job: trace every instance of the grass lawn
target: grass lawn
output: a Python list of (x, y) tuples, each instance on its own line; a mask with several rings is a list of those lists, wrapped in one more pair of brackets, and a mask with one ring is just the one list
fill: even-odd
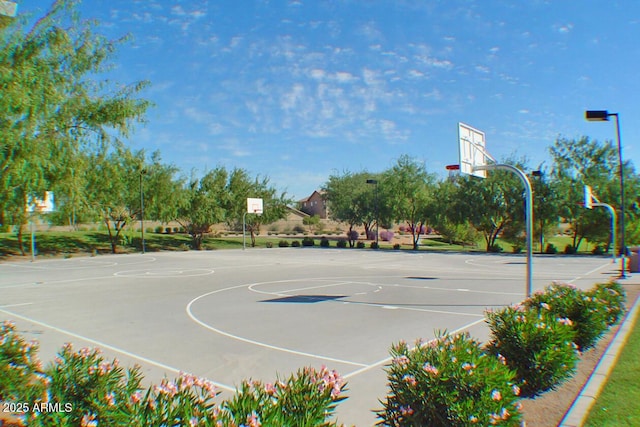
[[(72, 256), (76, 254), (91, 254), (110, 253), (111, 249), (107, 232), (103, 230), (92, 231), (46, 231), (36, 233), (37, 256)], [(189, 250), (191, 246), (191, 239), (189, 235), (182, 233), (167, 234), (163, 233), (145, 232), (145, 248), (147, 252), (166, 251), (182, 251)], [(419, 250), (470, 251), (484, 252), (485, 246), (484, 240), (475, 245), (465, 246), (450, 243), (439, 238), (421, 238)], [(233, 233), (220, 237), (208, 237), (204, 239), (203, 248), (207, 250), (241, 248), (244, 242), (241, 234)], [(15, 233), (0, 233), (0, 259), (22, 254)], [(119, 253), (141, 252), (141, 240), (139, 232), (126, 230), (117, 249)], [(294, 236), (288, 235), (279, 235), (259, 236), (256, 240), (256, 247), (265, 247), (269, 245), (276, 247), (281, 240), (301, 242), (305, 236), (299, 234)], [(403, 250), (412, 249), (410, 235), (400, 239), (394, 238), (391, 242), (379, 241), (380, 249), (392, 249), (395, 244), (400, 243)], [(547, 243), (551, 243), (562, 253), (565, 246), (571, 243), (571, 238), (562, 236), (548, 239)], [(30, 232), (23, 235), (23, 247), (26, 254), (30, 254)], [(589, 254), (593, 246), (583, 242), (580, 249), (580, 254)], [(497, 240), (505, 253), (512, 253), (512, 246), (508, 243)], [(344, 236), (328, 235), (330, 246), (335, 248), (337, 239), (344, 239)], [(315, 246), (319, 246), (322, 236), (309, 236), (314, 239)], [(365, 244), (368, 249), (373, 241), (359, 241)], [(534, 242), (534, 252), (539, 253), (539, 245)], [(245, 241), (248, 247), (251, 243), (248, 234)]]
[(633, 329), (605, 386), (592, 408), (586, 423), (585, 427), (620, 427), (627, 426), (631, 427), (640, 425), (640, 365), (637, 358), (640, 353), (640, 324), (636, 318)]

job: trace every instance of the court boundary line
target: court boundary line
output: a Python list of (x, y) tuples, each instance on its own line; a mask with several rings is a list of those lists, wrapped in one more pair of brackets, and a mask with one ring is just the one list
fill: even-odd
[[(144, 356), (139, 355), (103, 342), (89, 338), (79, 334), (51, 325), (45, 322), (40, 321), (0, 308), (0, 311), (8, 315), (49, 329), (56, 332), (78, 339), (82, 340), (97, 346), (102, 349), (107, 349), (119, 353), (123, 355), (164, 370), (179, 374), (185, 371), (173, 367), (163, 363), (155, 361)], [(215, 386), (226, 391), (235, 392), (237, 389), (222, 383), (211, 381)]]
[(363, 363), (349, 361), (328, 356), (324, 356), (316, 354), (294, 350), (261, 342), (254, 340), (229, 333), (214, 327), (200, 320), (192, 313), (191, 308), (194, 303), (201, 299), (214, 294), (236, 289), (247, 288), (250, 284), (242, 284), (209, 292), (198, 296), (192, 299), (187, 305), (185, 310), (190, 319), (201, 326), (220, 335), (239, 341), (265, 348), (282, 352), (310, 358), (329, 361), (348, 365), (365, 367), (367, 365)]

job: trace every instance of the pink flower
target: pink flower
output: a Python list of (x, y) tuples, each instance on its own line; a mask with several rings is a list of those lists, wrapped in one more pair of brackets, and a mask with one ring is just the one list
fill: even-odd
[(95, 415), (93, 414), (85, 414), (81, 420), (81, 427), (97, 427), (98, 423), (95, 419)]
[(414, 411), (411, 407), (407, 405), (408, 406), (402, 406), (398, 409), (400, 409), (400, 413), (404, 416), (408, 415), (412, 415), (414, 412)]
[(417, 385), (417, 381), (415, 377), (412, 375), (404, 375), (402, 379), (404, 382), (413, 387), (414, 387)]
[(402, 355), (393, 359), (392, 363), (398, 365), (402, 368), (406, 368), (410, 361), (410, 360), (406, 355)]
[(512, 390), (515, 396), (519, 396), (520, 395), (520, 391), (521, 391), (519, 387), (517, 385), (513, 385), (512, 388)]
[(133, 404), (136, 404), (140, 402), (142, 398), (142, 395), (140, 391), (137, 391), (130, 396), (130, 399)]
[(261, 424), (257, 415), (254, 411), (251, 414), (247, 416), (246, 423), (246, 427), (261, 427)]
[(115, 406), (115, 394), (112, 392), (110, 392), (105, 395), (105, 400), (109, 406)]
[(276, 391), (276, 387), (271, 383), (266, 383), (264, 387), (266, 393), (271, 396), (275, 395), (277, 390)]
[(434, 366), (428, 363), (425, 363), (423, 367), (423, 370), (428, 373), (434, 375), (438, 375), (439, 372), (437, 368)]
[(491, 394), (492, 399), (496, 401), (500, 401), (502, 398), (502, 396), (499, 390), (493, 390)]

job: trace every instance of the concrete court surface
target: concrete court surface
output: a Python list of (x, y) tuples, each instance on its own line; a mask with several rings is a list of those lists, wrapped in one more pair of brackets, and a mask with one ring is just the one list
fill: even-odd
[[(13, 319), (26, 338), (41, 341), (40, 358), (49, 361), (66, 341), (78, 347), (100, 347), (109, 358), (118, 358), (124, 366), (140, 365), (147, 380), (157, 383), (164, 376), (174, 378), (180, 371), (191, 372), (216, 382), (225, 397), (244, 379), (277, 380), (304, 366), (326, 366), (337, 371), (348, 380), (348, 399), (338, 404), (337, 419), (347, 425), (370, 426), (377, 422), (374, 412), (387, 392), (384, 367), (389, 361), (389, 345), (400, 340), (432, 339), (437, 331), (469, 331), (474, 338), (484, 341), (489, 337), (482, 313), (488, 308), (517, 303), (525, 297), (525, 255), (493, 255), (481, 253), (449, 253), (303, 248), (248, 249), (244, 250), (169, 252), (0, 263), (0, 320)], [(535, 256), (533, 264), (534, 292), (559, 279), (586, 288), (615, 277), (617, 265), (605, 257)]]

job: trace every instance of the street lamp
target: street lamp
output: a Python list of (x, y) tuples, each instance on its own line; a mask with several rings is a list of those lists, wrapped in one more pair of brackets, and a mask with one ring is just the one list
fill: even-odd
[(375, 215), (376, 225), (375, 238), (376, 248), (379, 248), (378, 234), (378, 225), (379, 221), (378, 214), (378, 181), (374, 179), (367, 179), (365, 183), (375, 185)]
[(589, 110), (585, 112), (585, 117), (587, 121), (608, 121), (611, 116), (615, 117), (617, 135), (617, 139), (619, 163), (620, 198), (620, 208), (621, 214), (620, 223), (621, 237), (620, 242), (621, 264), (621, 272), (619, 278), (626, 278), (625, 271), (625, 258), (626, 254), (625, 237), (625, 209), (624, 186), (624, 175), (622, 153), (620, 132), (619, 119), (618, 113), (610, 113), (606, 110)]
[(139, 175), (140, 181), (140, 203), (141, 211), (140, 220), (141, 234), (142, 250), (142, 254), (146, 253), (145, 252), (144, 226), (144, 203), (143, 180), (143, 176), (147, 173), (146, 169), (142, 168)]

